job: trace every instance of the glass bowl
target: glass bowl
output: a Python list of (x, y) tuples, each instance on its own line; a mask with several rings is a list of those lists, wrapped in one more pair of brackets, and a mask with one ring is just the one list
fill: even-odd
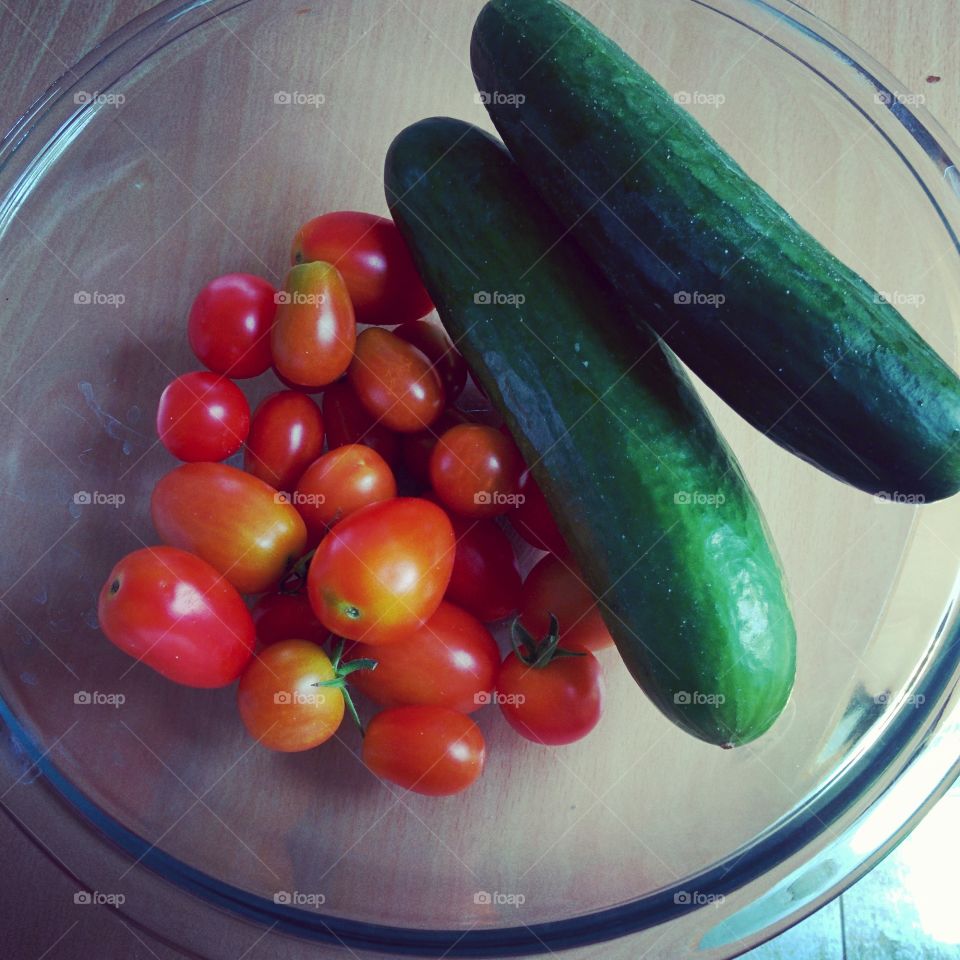
[[(468, 39), (481, 0), (355, 0), (215, 0), (160, 5), (105, 41), (47, 92), (0, 146), (0, 258), (4, 264), (0, 412), (3, 424), (0, 712), (5, 729), (0, 795), (8, 812), (77, 882), (79, 895), (110, 902), (130, 920), (193, 955), (234, 958), (264, 939), (275, 958), (355, 954), (502, 957), (565, 951), (570, 958), (729, 957), (794, 924), (864, 873), (899, 841), (952, 780), (960, 751), (956, 609), (960, 514), (954, 501), (920, 507), (857, 493), (782, 452), (704, 391), (706, 401), (743, 462), (782, 554), (799, 630), (796, 693), (773, 730), (754, 744), (726, 752), (696, 741), (664, 721), (637, 690), (611, 651), (605, 656), (609, 705), (600, 727), (581, 744), (553, 750), (518, 741), (493, 709), (479, 714), (491, 757), (483, 781), (461, 797), (440, 801), (399, 792), (376, 781), (356, 760), (356, 732), (307, 755), (274, 755), (251, 744), (236, 717), (230, 689), (212, 693), (175, 687), (120, 654), (98, 633), (96, 592), (117, 557), (154, 539), (147, 512), (151, 485), (173, 462), (154, 440), (153, 411), (164, 382), (193, 367), (183, 323), (193, 295), (211, 276), (240, 269), (280, 281), (298, 223), (326, 209), (385, 210), (381, 172), (386, 147), (402, 126), (428, 115), (453, 114), (489, 127), (468, 67)], [(913, 96), (846, 40), (787, 0), (582, 0), (575, 3), (649, 68), (801, 222), (895, 302), (949, 362), (956, 363), (960, 288), (956, 148)], [(265, 375), (254, 395), (277, 388)]]

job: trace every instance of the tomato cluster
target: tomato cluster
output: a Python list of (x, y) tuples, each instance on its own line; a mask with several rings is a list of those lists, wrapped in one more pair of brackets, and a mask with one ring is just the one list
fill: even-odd
[[(114, 566), (100, 593), (98, 615), (111, 642), (173, 681), (197, 688), (237, 684), (237, 708), (245, 728), (264, 746), (283, 752), (308, 750), (332, 738), (348, 712), (360, 722), (351, 689), (377, 709), (363, 733), (362, 759), (373, 773), (406, 789), (430, 795), (456, 794), (478, 779), (485, 759), (485, 738), (470, 715), (493, 701), (520, 735), (543, 744), (569, 743), (589, 733), (600, 717), (603, 676), (594, 652), (612, 644), (595, 599), (574, 568), (562, 535), (516, 444), (486, 402), (459, 405), (470, 374), (466, 362), (430, 314), (433, 307), (392, 220), (343, 211), (314, 218), (297, 232), (283, 289), (241, 272), (217, 277), (199, 292), (188, 314), (187, 337), (202, 370), (181, 374), (162, 391), (157, 410), (157, 436), (181, 462), (158, 481), (151, 496), (151, 516), (161, 545), (136, 551)], [(274, 375), (283, 385), (252, 410), (236, 380)], [(523, 581), (509, 530), (545, 554)], [(513, 616), (512, 649), (503, 656), (487, 624)]]

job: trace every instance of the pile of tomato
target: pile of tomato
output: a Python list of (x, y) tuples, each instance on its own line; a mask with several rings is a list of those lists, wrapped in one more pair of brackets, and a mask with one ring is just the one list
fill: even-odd
[[(166, 449), (182, 462), (156, 482), (151, 501), (152, 521), (162, 545), (131, 552), (111, 570), (99, 598), (99, 622), (110, 641), (174, 682), (207, 689), (237, 683), (237, 712), (250, 734), (266, 747), (285, 752), (311, 749), (333, 737), (348, 711), (361, 723), (348, 686), (377, 708), (363, 730), (362, 761), (377, 775), (410, 790), (435, 796), (460, 792), (477, 779), (485, 761), (485, 739), (470, 714), (493, 703), (519, 734), (540, 744), (568, 744), (591, 731), (601, 715), (602, 673), (594, 651), (612, 644), (594, 600), (579, 576), (544, 499), (514, 442), (488, 405), (459, 405), (470, 375), (466, 362), (430, 314), (433, 306), (392, 220), (344, 211), (317, 217), (298, 230), (283, 290), (254, 275), (230, 274), (213, 279), (195, 298), (187, 323), (188, 344), (205, 369), (180, 375), (162, 391), (157, 412), (157, 432)], [(265, 398), (253, 412), (238, 383), (272, 372), (285, 387)], [(507, 526), (544, 554), (523, 581)], [(512, 616), (512, 649), (503, 656), (487, 625)], [(222, 462), (242, 452), (242, 469)]]

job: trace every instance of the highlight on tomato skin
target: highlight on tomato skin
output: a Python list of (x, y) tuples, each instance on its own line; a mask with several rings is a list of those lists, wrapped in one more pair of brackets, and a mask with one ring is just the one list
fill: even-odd
[(421, 706), (402, 706), (384, 710), (373, 717), (367, 728), (362, 747), (362, 758), (365, 765), (380, 778), (407, 790), (429, 796), (451, 796), (462, 792), (474, 783), (482, 773), (486, 757), (486, 746), (482, 732), (471, 718), (459, 712), (441, 707)]
[(98, 596), (98, 621), (103, 632), (115, 646), (172, 681), (189, 687), (210, 688), (225, 686), (236, 680), (250, 659), (254, 646), (254, 623), (240, 595), (222, 575), (198, 556), (169, 546), (154, 546), (134, 551), (120, 560), (111, 570)]
[(439, 607), (451, 576), (456, 544), (450, 520), (441, 508), (424, 499), (399, 497), (367, 505), (339, 522), (321, 542), (310, 562), (307, 578), (307, 593), (317, 618), (335, 635), (373, 646), (402, 640), (428, 620)]
[(383, 325), (403, 324), (421, 319), (433, 310), (433, 304), (420, 278), (405, 242), (393, 221), (373, 214), (353, 211), (336, 211), (312, 218), (299, 228), (292, 243), (291, 263), (295, 265), (318, 260), (330, 262), (337, 267), (344, 279), (356, 311), (357, 323)]

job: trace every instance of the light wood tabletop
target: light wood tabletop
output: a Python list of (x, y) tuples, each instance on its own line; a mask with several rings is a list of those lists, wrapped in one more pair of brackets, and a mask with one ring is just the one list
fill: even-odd
[[(850, 891), (789, 932), (751, 954), (755, 960), (826, 957), (865, 960), (883, 956), (954, 957), (960, 937), (956, 924), (938, 939), (936, 925), (919, 922), (926, 908), (914, 905), (914, 898), (933, 897), (945, 886), (924, 866), (931, 850), (939, 849), (944, 861), (955, 864), (960, 856), (960, 841), (944, 836), (942, 824), (956, 817), (960, 796), (955, 789), (903, 848)], [(12, 960), (52, 960), (90, 957), (174, 960), (181, 956), (103, 909), (74, 906), (75, 883), (42, 855), (5, 816), (0, 815), (0, 836), (8, 865), (0, 884), (0, 922), (4, 931), (2, 954)], [(960, 141), (960, 32), (956, 28), (959, 0), (807, 0), (802, 5), (844, 33), (902, 82), (904, 88), (924, 95), (927, 108), (955, 140)], [(0, 0), (0, 125), (7, 130), (51, 82), (112, 31), (154, 6), (152, 0)], [(252, 933), (249, 958), (270, 955)]]

